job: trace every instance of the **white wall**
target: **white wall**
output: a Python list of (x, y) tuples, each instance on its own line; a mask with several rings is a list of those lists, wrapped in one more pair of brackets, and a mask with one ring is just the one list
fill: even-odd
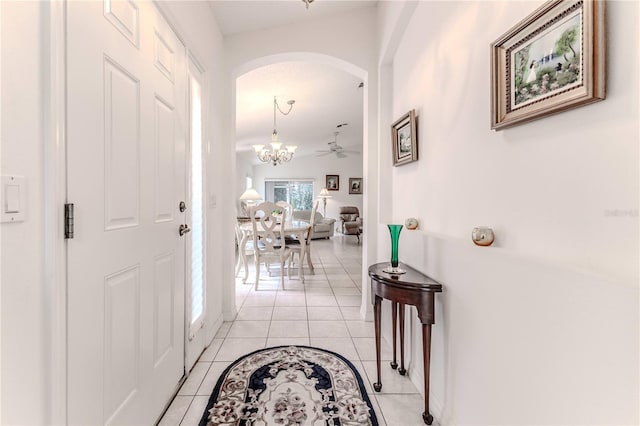
[[(402, 231), (399, 258), (443, 283), (445, 290), (438, 298), (432, 357), (432, 399), (434, 415), (443, 424), (638, 424), (638, 203), (639, 185), (638, 162), (638, 81), (628, 76), (638, 76), (638, 45), (638, 2), (608, 1), (608, 41), (607, 100), (499, 132), (489, 130), (490, 82), (489, 44), (542, 3), (538, 2), (496, 2), (419, 2), (393, 55), (390, 81), (392, 106), (390, 121), (415, 108), (419, 118), (419, 161), (396, 169), (381, 161), (380, 176), (389, 176), (390, 183), (379, 196), (393, 206), (384, 219), (397, 221), (413, 215), (421, 219), (420, 231)], [(475, 247), (470, 240), (471, 229), (479, 224), (494, 227), (497, 237), (493, 247)], [(412, 359), (421, 359), (419, 325), (415, 319), (410, 324)], [(388, 233), (382, 221), (378, 228), (380, 242), (379, 261), (389, 258)], [(422, 377), (420, 362), (411, 362), (410, 377), (421, 389)]]
[(2, 384), (2, 424), (46, 424), (49, 414), (49, 388), (51, 384), (51, 373), (48, 367), (50, 338), (48, 329), (47, 290), (44, 285), (44, 221), (43, 166), (44, 132), (41, 120), (45, 101), (42, 70), (45, 66), (41, 51), (43, 34), (40, 24), (47, 16), (40, 2), (1, 2), (1, 76), (2, 96), (1, 173), (23, 175), (27, 181), (27, 219), (20, 223), (4, 223), (0, 225), (2, 256), (1, 260), (2, 324), (1, 337), (2, 363), (0, 373)]
[[(325, 187), (327, 174), (338, 174), (340, 181), (340, 187), (338, 191), (329, 191), (332, 198), (327, 199), (326, 210), (326, 217), (339, 219), (339, 206), (357, 206), (362, 216), (363, 199), (362, 195), (349, 194), (349, 178), (362, 178), (363, 161), (361, 154), (349, 154), (344, 158), (337, 158), (333, 155), (317, 157), (309, 156), (295, 158), (288, 163), (275, 166), (268, 164), (253, 166), (254, 187), (264, 198), (265, 194), (265, 178), (314, 179), (314, 194), (316, 198), (321, 189)], [(321, 201), (318, 212), (323, 213), (323, 205)], [(336, 222), (336, 229), (339, 229), (339, 222)]]
[[(49, 26), (49, 5), (45, 2), (0, 2), (1, 56), (1, 162), (2, 174), (17, 174), (27, 177), (27, 217), (24, 223), (1, 224), (1, 347), (2, 415), (0, 424), (50, 424), (59, 410), (53, 404), (57, 397), (52, 391), (52, 377), (55, 373), (52, 363), (52, 349), (60, 342), (54, 342), (52, 318), (53, 298), (50, 276), (45, 276), (45, 265), (53, 260), (46, 256), (45, 237), (52, 232), (45, 227), (47, 206), (44, 201), (50, 197), (44, 190), (49, 187), (45, 177), (47, 168), (44, 157), (52, 141), (48, 132), (48, 93), (50, 41)], [(212, 314), (208, 323), (207, 338), (215, 334), (215, 321), (220, 321), (222, 281), (233, 280), (233, 259), (229, 260), (233, 247), (233, 229), (223, 227), (224, 220), (231, 220), (233, 212), (218, 207), (234, 200), (231, 190), (225, 189), (223, 176), (230, 175), (233, 152), (229, 134), (228, 116), (228, 76), (223, 59), (222, 40), (208, 5), (203, 2), (162, 2), (162, 9), (170, 14), (170, 19), (207, 70), (212, 101), (207, 110), (209, 139), (216, 152), (207, 159), (208, 194), (216, 196), (218, 209), (211, 206), (206, 216), (209, 224), (207, 246), (208, 309)], [(222, 241), (227, 241), (230, 249), (225, 251)]]
[[(243, 152), (236, 153), (235, 170), (235, 198), (236, 202), (235, 204), (238, 212), (242, 211), (239, 198), (246, 189), (246, 178), (249, 177), (253, 179), (253, 166), (252, 162), (254, 154)], [(255, 187), (254, 183), (251, 187)]]
[[(574, 265), (627, 280), (638, 276), (638, 106), (636, 84), (624, 77), (638, 74), (637, 55), (627, 55), (628, 49), (638, 44), (637, 33), (621, 8), (638, 6), (636, 1), (626, 5), (614, 2), (609, 7), (608, 95), (606, 101), (500, 132), (491, 131), (486, 124), (489, 116), (489, 62), (488, 45), (521, 17), (537, 7), (540, 2), (494, 3), (489, 6), (479, 2), (420, 2), (394, 60), (394, 114), (396, 118), (413, 107), (420, 117), (420, 163), (393, 169), (393, 180), (422, 182), (418, 203), (410, 196), (411, 186), (396, 185), (396, 211), (419, 214), (430, 231), (465, 239), (475, 225), (492, 225), (498, 236), (496, 245), (521, 253)], [(616, 210), (635, 210), (633, 215), (612, 218), (608, 212)]]

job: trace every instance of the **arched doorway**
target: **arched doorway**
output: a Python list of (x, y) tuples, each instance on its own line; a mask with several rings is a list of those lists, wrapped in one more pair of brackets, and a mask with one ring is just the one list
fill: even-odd
[[(358, 80), (358, 88), (361, 92), (361, 119), (359, 123), (350, 123), (350, 125), (359, 127), (362, 143), (361, 147), (363, 160), (362, 177), (364, 181), (364, 189), (368, 186), (370, 165), (366, 164), (372, 160), (372, 147), (375, 143), (371, 137), (371, 118), (374, 114), (371, 99), (370, 72), (342, 59), (325, 54), (309, 52), (288, 52), (254, 58), (232, 68), (231, 77), (231, 91), (230, 98), (231, 102), (233, 138), (234, 144), (237, 137), (235, 130), (237, 118), (237, 80), (246, 74), (265, 67), (288, 62), (303, 62), (325, 67), (330, 67), (335, 70), (349, 75)], [(362, 207), (361, 213), (365, 217), (375, 217), (377, 213), (366, 207), (374, 202), (376, 195), (373, 190), (369, 191), (364, 190), (361, 203)], [(365, 268), (363, 267), (361, 282), (362, 290), (362, 302), (360, 308), (361, 316), (365, 317), (370, 310)], [(233, 282), (228, 282), (229, 288), (225, 289), (225, 304), (227, 313), (235, 312), (235, 296)], [(368, 265), (370, 254), (374, 255), (374, 241), (367, 238), (366, 227), (362, 251), (363, 265)], [(236, 174), (236, 183), (234, 193), (237, 198), (244, 190), (244, 174)], [(349, 177), (345, 176), (344, 186), (347, 187)], [(378, 222), (374, 220), (370, 224)], [(336, 121), (335, 125), (341, 122)], [(374, 152), (373, 157), (377, 157)], [(287, 101), (283, 99), (283, 103)]]

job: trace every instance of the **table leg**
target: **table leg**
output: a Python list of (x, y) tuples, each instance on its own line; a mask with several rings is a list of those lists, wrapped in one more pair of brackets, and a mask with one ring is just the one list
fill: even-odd
[(398, 303), (393, 301), (391, 302), (392, 308), (392, 322), (393, 354), (393, 360), (390, 364), (392, 369), (397, 369), (396, 349), (397, 331), (397, 313)]
[(377, 382), (373, 384), (373, 387), (376, 392), (380, 392), (382, 388), (381, 377), (381, 329), (381, 297), (376, 295), (374, 305), (374, 324), (375, 330), (376, 352)]
[(433, 417), (429, 411), (429, 386), (430, 364), (431, 329), (431, 324), (422, 324), (423, 358), (424, 380), (424, 398), (425, 410), (422, 415), (424, 423), (431, 425), (433, 421)]
[(401, 303), (399, 305), (399, 310), (400, 342), (400, 354), (401, 362), (400, 367), (397, 372), (401, 375), (405, 375), (406, 371), (404, 363), (405, 356), (404, 355), (404, 351), (405, 319), (405, 305)]

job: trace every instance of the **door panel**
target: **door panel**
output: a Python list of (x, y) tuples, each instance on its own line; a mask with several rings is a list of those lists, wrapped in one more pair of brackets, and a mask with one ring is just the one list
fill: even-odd
[(154, 108), (155, 110), (155, 130), (154, 134), (155, 138), (156, 161), (155, 166), (155, 188), (154, 188), (156, 200), (155, 205), (155, 222), (173, 221), (176, 210), (174, 203), (176, 198), (175, 191), (175, 177), (173, 173), (175, 166), (175, 137), (174, 108), (164, 100), (156, 96)]
[(68, 200), (75, 204), (75, 238), (68, 241), (68, 419), (70, 424), (152, 424), (158, 418), (184, 373), (185, 238), (178, 235), (178, 226), (186, 220), (177, 207), (186, 196), (185, 129), (187, 100), (185, 49), (151, 2), (115, 1), (100, 2), (67, 2), (68, 135), (67, 146)]
[(173, 253), (159, 256), (155, 261), (154, 316), (154, 327), (153, 331), (154, 341), (154, 368), (158, 368), (167, 354), (175, 347), (181, 344), (175, 340), (173, 324), (175, 320), (174, 310), (175, 303), (175, 283), (172, 278), (174, 275), (174, 264)]
[(104, 82), (105, 92), (104, 96), (105, 144), (105, 194), (106, 218), (105, 229), (113, 230), (125, 227), (137, 226), (139, 222), (140, 136), (140, 82), (122, 67), (105, 57), (104, 72)]
[(135, 2), (131, 1), (118, 1), (104, 0), (104, 15), (107, 20), (131, 42), (134, 46), (139, 47), (139, 39), (140, 35), (139, 26), (139, 9)]
[(139, 392), (139, 379), (141, 374), (139, 370), (140, 350), (138, 343), (140, 339), (140, 312), (138, 308), (140, 301), (140, 270), (137, 265), (114, 274), (105, 279), (105, 339), (104, 352), (105, 356), (104, 367), (104, 396), (106, 413), (112, 413), (117, 414), (123, 406)]

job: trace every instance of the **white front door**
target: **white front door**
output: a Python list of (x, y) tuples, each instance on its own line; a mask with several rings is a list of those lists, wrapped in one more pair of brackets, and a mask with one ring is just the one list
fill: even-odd
[(187, 76), (185, 49), (153, 4), (147, 1), (111, 1), (67, 2), (68, 142), (67, 162), (68, 178), (68, 202), (75, 204), (75, 236), (68, 243), (68, 420), (70, 424), (154, 424), (184, 373), (185, 285), (185, 238), (177, 232), (186, 221), (178, 206), (186, 194), (185, 161)]

